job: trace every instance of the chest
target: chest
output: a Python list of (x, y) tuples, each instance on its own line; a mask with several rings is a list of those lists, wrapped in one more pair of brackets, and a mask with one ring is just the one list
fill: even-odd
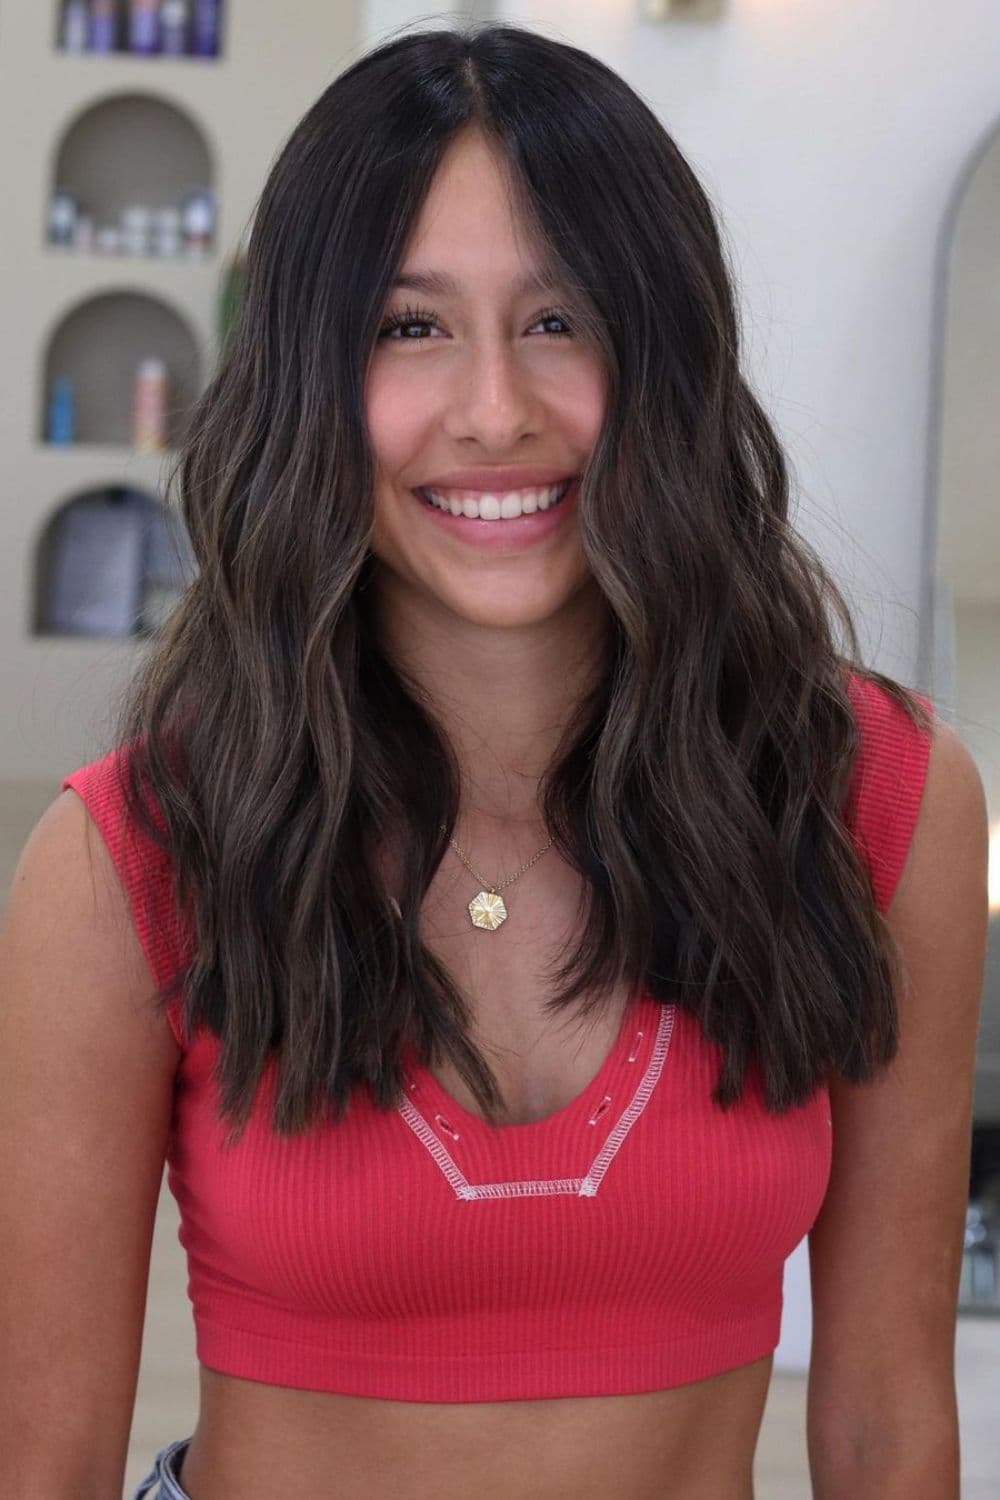
[[(449, 1099), (431, 1073), (414, 1072), (397, 1107), (381, 1114), (359, 1089), (345, 1120), (302, 1137), (278, 1138), (268, 1127), (276, 1078), (269, 1072), (245, 1137), (232, 1149), (223, 1146), (212, 1077), (218, 1049), (206, 1038), (185, 1057), (170, 1153), (170, 1186), (180, 1207), (196, 1319), (207, 1365), (226, 1370), (242, 1331), (251, 1327), (269, 1380), (294, 1384), (308, 1356), (310, 1387), (424, 1400), (505, 1399), (572, 1393), (582, 1378), (593, 1391), (655, 1390), (715, 1372), (738, 1340), (743, 1359), (770, 1350), (778, 1336), (783, 1261), (812, 1224), (825, 1192), (832, 1154), (827, 1101), (822, 1090), (805, 1107), (771, 1116), (752, 1077), (739, 1106), (723, 1112), (710, 1100), (719, 1058), (687, 1014), (641, 996), (591, 1086), (562, 1110), (538, 1122), (493, 1129)], [(636, 1380), (636, 1350), (655, 1361)], [(516, 1344), (521, 1362), (506, 1358)]]
[(627, 1007), (613, 994), (587, 1019), (579, 1005), (552, 1017), (545, 1009), (580, 918), (573, 887), (547, 884), (525, 888), (497, 932), (473, 929), (466, 907), (478, 889), (473, 878), (441, 881), (421, 911), (421, 939), (447, 966), (467, 1004), (469, 1026), (495, 1073), (512, 1120), (496, 1129), (484, 1123), (450, 1068), (406, 1068), (400, 1101), (383, 1113), (360, 1088), (345, 1119), (296, 1137), (277, 1137), (270, 1128), (277, 1072), (267, 1068), (246, 1134), (229, 1148), (218, 1113), (218, 1043), (206, 1034), (187, 1050), (179, 1076), (169, 1157), (169, 1183), (180, 1208), (201, 1361), (211, 1368), (315, 1390), (429, 1402), (490, 1401), (661, 1390), (772, 1351), (780, 1329), (782, 1263), (813, 1222), (826, 1189), (832, 1147), (827, 1097), (819, 1090), (807, 1106), (772, 1117), (751, 1074), (739, 1106), (723, 1112), (711, 1100), (721, 1055), (689, 1015), (646, 994)]
[[(502, 1125), (521, 1125), (543, 1121), (567, 1107), (587, 1090), (600, 1071), (615, 1042), (622, 1020), (621, 1004), (617, 1002), (613, 1014), (602, 1014), (584, 1023), (577, 1007), (564, 1019), (552, 1020), (531, 1016), (509, 1028), (498, 1026), (493, 1016), (489, 1040), (478, 1025), (475, 1037), (496, 1079), (504, 1104)], [(481, 1117), (481, 1109), (475, 1095), (451, 1060), (444, 1058), (432, 1063), (429, 1070), (444, 1093), (467, 1112)]]
[[(572, 872), (555, 859), (546, 873), (528, 872), (536, 879), (519, 891), (516, 884), (502, 892), (508, 915), (496, 930), (477, 928), (467, 908), (477, 893), (475, 879), (464, 870), (442, 872), (421, 910), (421, 933), (424, 943), (444, 965), (459, 987), (469, 1009), (470, 1035), (494, 1073), (505, 1106), (503, 1125), (536, 1123), (558, 1113), (587, 1090), (613, 1049), (622, 1026), (628, 996), (627, 985), (618, 985), (587, 1016), (583, 999), (551, 1014), (546, 1008), (557, 990), (555, 970), (571, 953), (582, 920), (580, 883)], [(428, 1069), (446, 1095), (469, 1113), (482, 1117), (478, 1101), (453, 1062), (441, 1056)]]

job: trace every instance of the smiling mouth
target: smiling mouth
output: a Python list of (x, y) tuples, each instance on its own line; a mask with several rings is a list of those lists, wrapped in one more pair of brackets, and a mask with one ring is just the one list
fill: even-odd
[[(484, 517), (480, 516), (468, 516), (461, 510), (456, 514), (450, 508), (431, 499), (427, 491), (417, 487), (413, 492), (426, 505), (444, 515), (450, 516), (454, 519), (460, 519), (485, 521), (495, 524), (504, 520), (517, 520), (536, 514), (546, 514), (561, 504), (574, 484), (575, 476), (571, 476), (558, 486), (556, 496), (544, 506), (538, 505), (537, 500), (530, 510), (522, 509), (518, 515), (509, 517), (497, 516)], [(538, 490), (532, 492), (537, 496)]]

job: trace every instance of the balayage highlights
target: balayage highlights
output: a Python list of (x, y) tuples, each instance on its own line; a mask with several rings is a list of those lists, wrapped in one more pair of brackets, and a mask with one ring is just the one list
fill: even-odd
[[(492, 1123), (503, 1117), (493, 1072), (468, 1036), (469, 1008), (453, 980), (420, 940), (418, 914), (460, 810), (460, 767), (429, 702), (380, 647), (372, 605), (373, 460), (365, 429), (364, 381), (396, 269), (443, 152), (462, 129), (479, 128), (502, 155), (518, 220), (528, 225), (549, 272), (570, 287), (572, 334), (591, 341), (607, 372), (607, 417), (584, 474), (577, 524), (610, 618), (606, 655), (543, 781), (539, 799), (557, 851), (584, 879), (578, 943), (553, 973), (552, 1014), (576, 1001), (591, 1016), (622, 981), (695, 1014), (724, 1059), (713, 1096), (724, 1109), (740, 1097), (748, 1060), (756, 1058), (769, 1110), (802, 1102), (832, 1071), (861, 1082), (896, 1055), (899, 957), (841, 815), (859, 739), (845, 682), (848, 669), (877, 681), (924, 728), (927, 714), (903, 686), (862, 666), (850, 610), (818, 558), (790, 526), (786, 460), (769, 420), (741, 376), (736, 306), (714, 216), (706, 195), (658, 119), (619, 76), (585, 52), (512, 25), (468, 26), (397, 37), (364, 55), (322, 94), (290, 136), (268, 177), (251, 231), (242, 319), (191, 419), (168, 489), (185, 520), (199, 571), (130, 684), (118, 718), (116, 743), (130, 746), (126, 792), (135, 822), (172, 856), (176, 898), (192, 933), (192, 963), (159, 998), (184, 993), (185, 1021), (220, 1036), (220, 1110), (239, 1137), (268, 1059), (279, 1057), (273, 1127), (288, 1135), (342, 1114), (357, 1083), (387, 1110), (401, 1094), (400, 1049), (411, 1034), (423, 1061), (449, 1055)], [(388, 890), (380, 850), (398, 846), (398, 886)], [(846, 645), (836, 646), (829, 614), (839, 619)]]

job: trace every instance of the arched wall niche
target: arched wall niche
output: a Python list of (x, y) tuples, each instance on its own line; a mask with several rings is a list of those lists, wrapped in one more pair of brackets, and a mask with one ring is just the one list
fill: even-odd
[(957, 179), (944, 216), (938, 248), (929, 435), (921, 679), (932, 685), (936, 706), (974, 756), (984, 787), (989, 825), (988, 925), (973, 1087), (970, 1189), (959, 1311), (996, 1317), (1000, 1310), (1000, 1282), (994, 1253), (1000, 1225), (1000, 640), (1000, 376), (1000, 123), (998, 119), (975, 145)]
[(121, 289), (88, 297), (64, 315), (50, 334), (46, 346), (38, 424), (38, 441), (49, 441), (49, 406), (55, 379), (66, 376), (73, 382), (76, 419), (76, 443), (131, 446), (134, 379), (140, 362), (153, 355), (162, 359), (167, 367), (169, 383), (167, 448), (174, 446), (185, 417), (198, 396), (201, 386), (199, 341), (182, 312), (165, 301), (144, 291)]
[(1000, 506), (990, 481), (983, 484), (992, 433), (994, 455), (1000, 459), (1000, 440), (995, 416), (1000, 390), (1000, 252), (993, 257), (991, 227), (1000, 232), (1000, 121), (998, 117), (974, 145), (957, 177), (943, 215), (937, 243), (931, 338), (931, 385), (927, 431), (927, 484), (923, 534), (923, 593), (920, 619), (919, 680), (932, 684), (935, 695), (950, 701), (954, 690), (953, 606), (963, 598), (983, 600), (993, 591), (1000, 601), (1000, 584), (991, 584), (987, 569), (1000, 578)]
[(35, 541), (30, 630), (32, 636), (71, 636), (114, 639), (151, 637), (162, 626), (197, 571), (183, 520), (149, 492), (117, 483), (84, 489), (60, 503), (42, 527)]
[[(180, 207), (193, 192), (211, 192), (217, 210), (217, 156), (206, 129), (186, 108), (161, 95), (131, 92), (105, 95), (87, 105), (63, 126), (52, 154), (49, 201), (56, 190), (71, 193), (84, 213), (98, 226), (118, 224), (123, 210), (139, 204), (153, 212)], [(50, 230), (47, 213), (42, 239), (48, 242)]]

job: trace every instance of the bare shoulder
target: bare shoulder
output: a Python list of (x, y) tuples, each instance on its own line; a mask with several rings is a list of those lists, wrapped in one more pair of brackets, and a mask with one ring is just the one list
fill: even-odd
[(898, 1053), (892, 1064), (863, 1086), (835, 1079), (830, 1090), (834, 1154), (828, 1193), (809, 1238), (814, 1321), (809, 1390), (809, 1442), (815, 1454), (860, 1453), (865, 1446), (897, 1441), (910, 1447), (916, 1464), (937, 1444), (950, 1451), (956, 1440), (954, 1401), (954, 1333), (968, 1189), (972, 1096), (988, 924), (988, 813), (983, 783), (970, 750), (951, 727), (935, 718), (924, 789), (907, 856), (886, 920), (902, 958)]
[[(74, 982), (76, 1004), (61, 1009), (69, 1024), (81, 1024), (87, 1019), (81, 1007), (93, 1003), (101, 1009), (91, 1019), (127, 1024), (131, 1015), (139, 1018), (150, 1037), (162, 1038), (162, 1060), (173, 1071), (179, 1055), (167, 1021), (151, 1005), (156, 985), (137, 936), (126, 895), (108, 849), (80, 796), (68, 788), (49, 804), (30, 831), (14, 871), (0, 927), (6, 960), (32, 955), (47, 969), (61, 965)], [(78, 982), (84, 977), (90, 981), (86, 987)]]
[(0, 1215), (0, 1343), (0, 1494), (56, 1493), (55, 1481), (80, 1493), (120, 1493), (137, 1375), (153, 1225), (162, 1179), (179, 1050), (164, 1016), (153, 1004), (155, 985), (137, 938), (111, 858), (82, 801), (69, 789), (54, 800), (34, 825), (17, 862), (0, 924), (0, 1173), (7, 1212)]
[[(927, 873), (927, 859), (932, 843), (952, 859), (971, 854), (974, 861), (983, 848), (987, 832), (987, 812), (985, 791), (973, 754), (957, 732), (945, 720), (935, 717), (932, 724), (930, 752), (918, 819), (911, 844), (910, 885), (915, 871), (918, 879)], [(898, 895), (905, 895), (905, 881), (901, 881)]]

